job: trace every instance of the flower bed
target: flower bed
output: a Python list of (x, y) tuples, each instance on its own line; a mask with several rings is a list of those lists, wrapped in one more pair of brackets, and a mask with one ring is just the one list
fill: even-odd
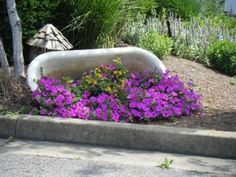
[(47, 115), (52, 116), (69, 117), (85, 119), (109, 121), (135, 122), (144, 120), (167, 119), (178, 118), (185, 115), (190, 115), (194, 113), (202, 113), (202, 105), (200, 101), (200, 95), (193, 91), (191, 82), (184, 85), (177, 75), (172, 77), (169, 72), (164, 73), (160, 73), (156, 71), (146, 71), (142, 73), (130, 73), (124, 66), (119, 59), (115, 59), (113, 64), (107, 65), (103, 65), (87, 72), (85, 72), (79, 80), (73, 80), (69, 78), (63, 78), (62, 81), (53, 79), (48, 77), (43, 77), (38, 81), (39, 88), (34, 91), (32, 95), (33, 100), (37, 100), (37, 104), (31, 112), (33, 114)]

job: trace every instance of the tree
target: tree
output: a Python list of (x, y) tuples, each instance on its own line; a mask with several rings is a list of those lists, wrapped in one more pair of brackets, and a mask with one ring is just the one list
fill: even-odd
[(22, 35), (21, 22), (17, 12), (15, 0), (6, 0), (7, 5), (7, 9), (10, 23), (12, 32), (13, 50), (14, 69), (14, 75), (16, 79), (18, 79), (22, 76), (23, 77), (25, 77), (24, 63), (23, 52), (22, 39)]
[(2, 67), (3, 71), (1, 76), (0, 79), (0, 90), (2, 91), (5, 98), (6, 99), (10, 98), (10, 94), (8, 90), (9, 82), (11, 75), (10, 67), (9, 66), (5, 51), (3, 45), (1, 38), (0, 40), (0, 63)]
[(1, 38), (0, 41), (0, 63), (3, 69), (3, 76), (9, 78), (11, 77), (11, 73), (10, 69), (6, 55), (3, 45)]

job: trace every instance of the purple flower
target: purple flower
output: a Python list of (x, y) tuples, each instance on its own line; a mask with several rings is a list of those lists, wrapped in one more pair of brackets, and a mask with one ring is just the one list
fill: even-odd
[(107, 76), (107, 74), (105, 73), (103, 73), (101, 74), (103, 78), (106, 78)]
[(51, 105), (53, 103), (51, 99), (49, 98), (45, 100), (45, 105)]
[(162, 115), (164, 118), (168, 118), (173, 116), (173, 112), (171, 110), (167, 110), (167, 109), (163, 111), (162, 110)]
[(32, 99), (34, 100), (40, 97), (41, 91), (38, 89), (36, 89), (32, 94)]
[(156, 113), (157, 112), (161, 112), (163, 108), (161, 105), (157, 105), (155, 108)]
[(176, 116), (181, 116), (182, 112), (182, 108), (178, 107), (174, 107), (172, 108)]
[(112, 119), (116, 122), (120, 121), (119, 120), (120, 115), (116, 112), (111, 112), (112, 116)]
[(62, 106), (63, 104), (64, 96), (60, 94), (56, 97), (55, 102), (57, 106)]
[(46, 109), (41, 109), (40, 111), (40, 115), (47, 115), (47, 113)]
[(142, 117), (142, 116), (141, 112), (138, 111), (134, 109), (131, 109), (130, 112), (134, 117)]
[(155, 114), (152, 112), (146, 111), (148, 112), (144, 112), (144, 117), (147, 118), (154, 118)]
[(191, 87), (191, 86), (195, 86), (194, 85), (192, 81), (188, 81), (186, 84)]
[(112, 64), (109, 64), (109, 68), (112, 72), (115, 68), (116, 67)]
[(96, 116), (96, 117), (100, 118), (102, 114), (102, 109), (101, 108), (97, 108), (94, 112)]
[(130, 108), (135, 108), (137, 106), (135, 102), (130, 102), (129, 105)]
[[(143, 118), (154, 119), (160, 117), (168, 119), (174, 116), (179, 117), (183, 115), (190, 115), (203, 109), (200, 101), (201, 97), (191, 89), (185, 87), (183, 83), (178, 76), (171, 76), (169, 72), (161, 73), (150, 71), (146, 71), (142, 73), (130, 73), (125, 82), (125, 86), (121, 87), (122, 95), (119, 91), (117, 95), (101, 92), (94, 94), (92, 92), (81, 90), (80, 80), (76, 80), (72, 83), (63, 83), (57, 80), (46, 77), (41, 78), (39, 82), (39, 89), (36, 89), (32, 94), (32, 99), (37, 100), (39, 105), (35, 109), (31, 110), (33, 114), (36, 114), (65, 117), (71, 117), (85, 119), (96, 119), (106, 121), (110, 120), (116, 122), (121, 121), (142, 120)], [(116, 69), (114, 65), (102, 65), (104, 70), (108, 69), (112, 70)], [(108, 78), (112, 84), (116, 84), (113, 77), (108, 77)], [(93, 74), (95, 71), (91, 71), (86, 74)], [(103, 73), (104, 78), (107, 73)], [(74, 92), (71, 93), (71, 88)]]
[(103, 68), (107, 67), (106, 66), (106, 64), (101, 64), (100, 66)]

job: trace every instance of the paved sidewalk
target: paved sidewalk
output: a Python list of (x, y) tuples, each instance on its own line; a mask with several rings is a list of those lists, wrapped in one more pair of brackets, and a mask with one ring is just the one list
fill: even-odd
[(157, 125), (145, 125), (126, 123), (120, 123), (101, 121), (76, 119), (70, 118), (64, 119), (57, 117), (52, 117), (18, 114), (20, 115), (8, 116), (0, 116), (0, 137), (6, 137), (13, 136), (20, 139), (51, 141), (60, 142), (81, 143), (85, 143), (93, 145), (109, 146), (145, 150), (153, 150), (157, 151), (177, 153), (211, 157), (236, 159), (236, 153), (235, 149), (236, 145), (236, 132), (184, 128), (172, 127)]
[[(116, 177), (120, 176), (129, 177), (150, 177), (154, 176), (167, 177), (195, 177), (236, 176), (236, 160), (223, 159), (202, 157), (198, 156), (191, 156), (178, 154), (164, 153), (153, 151), (141, 151), (102, 147), (83, 145), (34, 141), (28, 141), (16, 140), (13, 142), (8, 142), (4, 139), (0, 139), (0, 177), (13, 177), (17, 176), (24, 177), (28, 176), (41, 177), (81, 176), (82, 177), (87, 176)], [(174, 160), (173, 165), (171, 165), (171, 169), (162, 169), (158, 167), (165, 159)]]

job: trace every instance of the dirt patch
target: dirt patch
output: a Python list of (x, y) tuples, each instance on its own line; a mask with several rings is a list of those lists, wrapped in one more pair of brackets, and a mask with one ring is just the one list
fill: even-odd
[(3, 114), (10, 114), (23, 113), (30, 112), (27, 110), (31, 109), (32, 100), (31, 99), (31, 93), (29, 88), (26, 82), (26, 79), (22, 78), (21, 77), (18, 81), (13, 78), (5, 79), (4, 80), (1, 74), (1, 69), (0, 71), (0, 115)]
[(163, 61), (168, 70), (173, 74), (178, 74), (181, 79), (185, 82), (191, 80), (195, 85), (195, 90), (202, 95), (202, 102), (205, 109), (205, 116), (202, 118), (194, 115), (190, 117), (184, 117), (172, 123), (164, 121), (157, 122), (159, 124), (163, 124), (169, 126), (200, 128), (212, 129), (230, 131), (236, 131), (236, 85), (230, 85), (231, 77), (222, 74), (218, 72), (204, 66), (198, 63), (184, 59), (178, 58), (172, 56), (168, 57)]
[[(183, 117), (173, 122), (167, 121), (156, 121), (147, 124), (156, 124), (161, 125), (192, 128), (211, 129), (227, 131), (236, 131), (236, 86), (230, 84), (231, 79), (232, 78), (217, 72), (198, 63), (191, 61), (171, 56), (172, 57), (168, 57), (163, 61), (166, 67), (170, 70), (172, 74), (178, 74), (183, 81), (186, 82), (190, 80), (195, 84), (195, 90), (202, 95), (202, 102), (205, 109), (205, 116), (202, 118), (198, 116), (194, 115), (189, 117)], [(27, 99), (20, 98), (16, 98), (6, 101), (5, 101), (0, 88), (0, 115), (2, 110), (6, 110), (10, 112), (15, 112), (26, 111), (21, 109), (23, 108), (29, 109), (30, 105), (30, 101), (29, 100), (30, 96), (28, 92)]]

